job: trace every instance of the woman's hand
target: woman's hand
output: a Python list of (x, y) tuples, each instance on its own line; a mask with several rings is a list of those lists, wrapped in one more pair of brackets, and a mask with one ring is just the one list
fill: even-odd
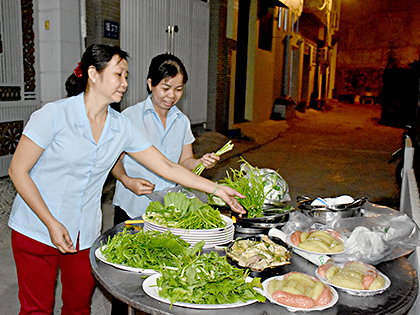
[(128, 176), (123, 165), (122, 160), (125, 154), (125, 151), (120, 156), (118, 160), (115, 164), (111, 172), (115, 178), (121, 182), (124, 186), (126, 188), (130, 190), (137, 195), (149, 194), (153, 192), (155, 185), (144, 179), (132, 177)]
[(135, 178), (127, 176), (128, 177), (124, 178), (122, 182), (126, 188), (130, 190), (137, 195), (141, 195), (148, 194), (152, 193), (155, 187), (155, 185), (148, 181), (144, 179), (139, 178)]
[(48, 228), (50, 236), (52, 242), (57, 248), (61, 253), (75, 253), (76, 251), (75, 247), (66, 228), (60, 223), (60, 222), (56, 221), (55, 222), (49, 225)]
[(243, 198), (247, 198), (235, 190), (231, 188), (226, 186), (218, 185), (215, 193), (213, 194), (219, 197), (223, 200), (229, 205), (232, 210), (240, 214), (240, 215), (245, 214), (246, 214), (246, 211), (238, 201), (235, 197)]
[(220, 157), (215, 155), (214, 153), (206, 153), (206, 154), (202, 156), (199, 160), (204, 165), (206, 169), (209, 169), (215, 166), (216, 164), (220, 159)]

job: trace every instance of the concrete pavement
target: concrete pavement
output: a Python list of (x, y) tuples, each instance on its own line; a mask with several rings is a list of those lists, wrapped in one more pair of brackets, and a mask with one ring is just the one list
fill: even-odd
[[(235, 126), (242, 129), (243, 139), (234, 139), (234, 149), (222, 156), (220, 161), (214, 169), (204, 171), (202, 175), (214, 180), (224, 179), (227, 169), (239, 167), (238, 160), (242, 156), (253, 166), (278, 170), (288, 184), (293, 205), (296, 205), (296, 197), (302, 195), (313, 197), (331, 197), (347, 194), (357, 198), (365, 195), (371, 202), (398, 208), (399, 189), (395, 181), (394, 175), (396, 164), (387, 164), (392, 152), (398, 148), (401, 142), (402, 130), (379, 125), (380, 113), (380, 105), (355, 105), (330, 102), (324, 111), (308, 110), (304, 113), (296, 112), (290, 120), (274, 121), (270, 120), (259, 123), (243, 123)], [(0, 178), (0, 280), (0, 314), (17, 314), (19, 310), (17, 295), (18, 290), (15, 269), (10, 244), (10, 229), (6, 226), (15, 191), (9, 177)], [(228, 138), (218, 133), (195, 129), (198, 135), (194, 145), (194, 151), (198, 157), (207, 152), (216, 151), (227, 142)], [(111, 203), (115, 181), (110, 180), (104, 188), (103, 203), (103, 230), (112, 227), (113, 210)], [(110, 314), (110, 295), (99, 287), (95, 291), (92, 306), (92, 314)], [(60, 314), (60, 284), (57, 285), (57, 299), (54, 314)]]

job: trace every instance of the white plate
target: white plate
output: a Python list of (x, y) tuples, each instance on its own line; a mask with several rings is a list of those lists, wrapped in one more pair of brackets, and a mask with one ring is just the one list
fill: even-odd
[[(97, 248), (95, 252), (95, 256), (101, 261), (116, 268), (121, 269), (127, 271), (140, 273), (149, 274), (155, 274), (158, 272), (152, 269), (148, 269), (136, 268), (118, 264), (112, 263), (108, 261), (107, 261), (106, 257), (102, 254), (101, 249), (101, 248)], [(105, 249), (107, 245), (103, 245), (102, 247), (104, 250)]]
[[(378, 270), (377, 270), (379, 275), (380, 275), (385, 279), (385, 283), (383, 288), (376, 290), (359, 290), (342, 287), (329, 282), (327, 278), (325, 277), (320, 276), (318, 272), (318, 268), (317, 268), (315, 273), (318, 279), (319, 279), (326, 284), (327, 284), (345, 292), (351, 295), (360, 296), (372, 296), (383, 293), (386, 289), (390, 286), (391, 282), (389, 278)], [(342, 268), (343, 266), (338, 265)]]
[(171, 228), (166, 227), (157, 225), (151, 222), (145, 221), (144, 224), (144, 231), (152, 230), (161, 232), (162, 233), (168, 230), (170, 230), (173, 234), (178, 236), (190, 244), (193, 245), (203, 240), (205, 241), (203, 248), (212, 248), (216, 246), (225, 245), (233, 240), (234, 232), (234, 228), (232, 219), (224, 215), (221, 215), (221, 218), (226, 222), (226, 226), (224, 228), (220, 228), (205, 230), (191, 230)]
[(225, 233), (227, 229), (231, 228), (233, 226), (233, 222), (232, 219), (226, 216), (221, 214), (221, 216), (222, 220), (226, 223), (225, 227), (221, 228), (210, 229), (204, 230), (187, 229), (171, 228), (164, 226), (155, 224), (155, 223), (148, 221), (145, 220), (145, 225), (147, 225), (154, 228), (153, 229), (167, 230), (167, 229), (171, 230), (173, 234), (177, 235), (186, 234), (197, 234), (202, 235), (211, 234), (216, 234), (219, 232)]
[(155, 230), (160, 232), (164, 232), (168, 230), (172, 232), (172, 234), (182, 236), (210, 236), (221, 235), (225, 235), (234, 231), (234, 230), (233, 226), (229, 227), (219, 230), (215, 230), (211, 232), (206, 232), (209, 231), (204, 232), (200, 232), (197, 230), (190, 230), (190, 232), (187, 232), (188, 230), (181, 231), (179, 230), (168, 228), (161, 227), (153, 225), (145, 224), (144, 227), (151, 230)]
[[(223, 235), (212, 235), (214, 236), (206, 235), (197, 236), (179, 235), (175, 235), (178, 236), (184, 240), (195, 240), (202, 241), (200, 240), (216, 241), (220, 241), (232, 238), (234, 234), (233, 230), (232, 232), (221, 234)], [(145, 230), (143, 231), (156, 231), (162, 233), (164, 233), (164, 231), (162, 231), (152, 230), (147, 227), (143, 229)]]
[(286, 243), (292, 247), (292, 248), (300, 250), (307, 253), (313, 254), (326, 255), (328, 256), (341, 254), (345, 253), (345, 250), (340, 252), (335, 253), (331, 253), (317, 252), (306, 250), (294, 245), (290, 240), (291, 234), (286, 237)]
[[(234, 234), (234, 229), (232, 228), (233, 229), (225, 230), (222, 232), (220, 232), (212, 234), (177, 234), (176, 232), (172, 232), (173, 235), (176, 235), (184, 238), (185, 239), (216, 239), (227, 238)], [(150, 230), (155, 231), (159, 231), (157, 232), (163, 233), (167, 231), (167, 229), (158, 229), (148, 225), (143, 228), (146, 231)]]
[(325, 309), (333, 307), (337, 302), (338, 300), (338, 294), (335, 289), (331, 287), (326, 284), (331, 290), (333, 294), (333, 296), (332, 300), (329, 304), (322, 306), (316, 306), (312, 308), (302, 308), (292, 307), (275, 301), (267, 291), (267, 287), (269, 282), (274, 279), (282, 280), (284, 276), (285, 275), (280, 275), (282, 276), (275, 276), (267, 279), (262, 283), (263, 287), (263, 293), (266, 298), (272, 303), (282, 306), (286, 308), (291, 312), (295, 312), (300, 311), (304, 312), (315, 311), (321, 311)]
[[(188, 243), (193, 246), (194, 245), (204, 240), (205, 244), (203, 245), (203, 249), (214, 248), (214, 247), (223, 245), (227, 244), (233, 240), (234, 234), (235, 233), (229, 233), (229, 235), (224, 234), (224, 236), (218, 236), (214, 237), (204, 236), (191, 237), (183, 235), (179, 235), (179, 237)], [(146, 231), (151, 230), (147, 227), (143, 229)]]
[(184, 240), (188, 243), (197, 243), (203, 240), (204, 240), (206, 244), (216, 244), (229, 242), (233, 240), (233, 234), (231, 237), (227, 237), (219, 239), (205, 239), (207, 238), (191, 239), (185, 238), (181, 236), (180, 238)]
[[(220, 309), (233, 308), (240, 307), (252, 304), (259, 300), (253, 299), (255, 300), (250, 300), (246, 302), (240, 302), (228, 304), (194, 304), (190, 303), (178, 302), (173, 303), (173, 305), (178, 306), (189, 308), (204, 309)], [(162, 275), (160, 274), (155, 274), (151, 276), (144, 280), (143, 285), (143, 289), (146, 294), (155, 299), (159, 301), (167, 304), (171, 304), (170, 300), (160, 297), (158, 292), (156, 284), (156, 280)], [(247, 277), (246, 281), (248, 282), (252, 281), (253, 278)]]

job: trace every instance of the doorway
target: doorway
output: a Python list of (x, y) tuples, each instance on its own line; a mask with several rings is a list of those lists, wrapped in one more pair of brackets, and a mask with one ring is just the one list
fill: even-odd
[(234, 115), (234, 123), (240, 123), (245, 121), (246, 86), (247, 78), (247, 71), (248, 39), (249, 18), (250, 12), (250, 6), (251, 0), (242, 0), (237, 2), (239, 6), (238, 11), (238, 23), (237, 46), (236, 76), (235, 83)]

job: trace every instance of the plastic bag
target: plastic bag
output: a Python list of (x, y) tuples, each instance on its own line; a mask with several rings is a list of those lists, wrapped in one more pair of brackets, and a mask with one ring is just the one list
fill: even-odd
[(344, 262), (350, 260), (356, 260), (376, 265), (381, 262), (392, 260), (408, 254), (420, 246), (420, 235), (418, 226), (410, 217), (405, 214), (395, 210), (388, 208), (366, 203), (364, 216), (337, 220), (332, 227), (344, 235), (348, 235), (348, 239), (346, 245), (346, 253), (333, 258), (338, 262)]
[(420, 246), (420, 235), (418, 226), (410, 217), (405, 214), (395, 210), (366, 202), (363, 207), (364, 213), (362, 217), (355, 217), (339, 219), (329, 225), (324, 225), (319, 223), (315, 223), (311, 218), (297, 211), (289, 216), (289, 220), (281, 230), (288, 234), (292, 233), (297, 230), (306, 230), (310, 228), (321, 229), (333, 228), (342, 234), (345, 239), (346, 245), (346, 249), (345, 253), (333, 256), (334, 261), (339, 262), (346, 262), (351, 260), (355, 260), (374, 265), (387, 261), (395, 259), (408, 254)]
[[(274, 205), (280, 205), (285, 202), (291, 201), (291, 199), (287, 182), (281, 177), (279, 173), (271, 169), (264, 168), (262, 169), (255, 168), (253, 171), (258, 173), (261, 177), (264, 184), (264, 194), (267, 194), (263, 204)], [(248, 168), (245, 163), (241, 164), (241, 169), (245, 170), (245, 172), (250, 172), (249, 168)]]
[[(186, 188), (178, 184), (177, 185), (158, 191), (154, 191), (150, 194), (146, 194), (147, 197), (152, 201), (158, 201), (162, 204), (164, 204), (164, 196), (169, 193), (171, 192), (175, 192), (176, 193), (181, 192), (185, 194), (188, 199), (194, 198), (196, 197), (202, 201), (206, 203), (207, 203), (207, 198), (206, 196), (205, 201), (202, 200), (202, 196), (199, 191), (193, 191)], [(201, 193), (204, 194), (206, 193)]]

